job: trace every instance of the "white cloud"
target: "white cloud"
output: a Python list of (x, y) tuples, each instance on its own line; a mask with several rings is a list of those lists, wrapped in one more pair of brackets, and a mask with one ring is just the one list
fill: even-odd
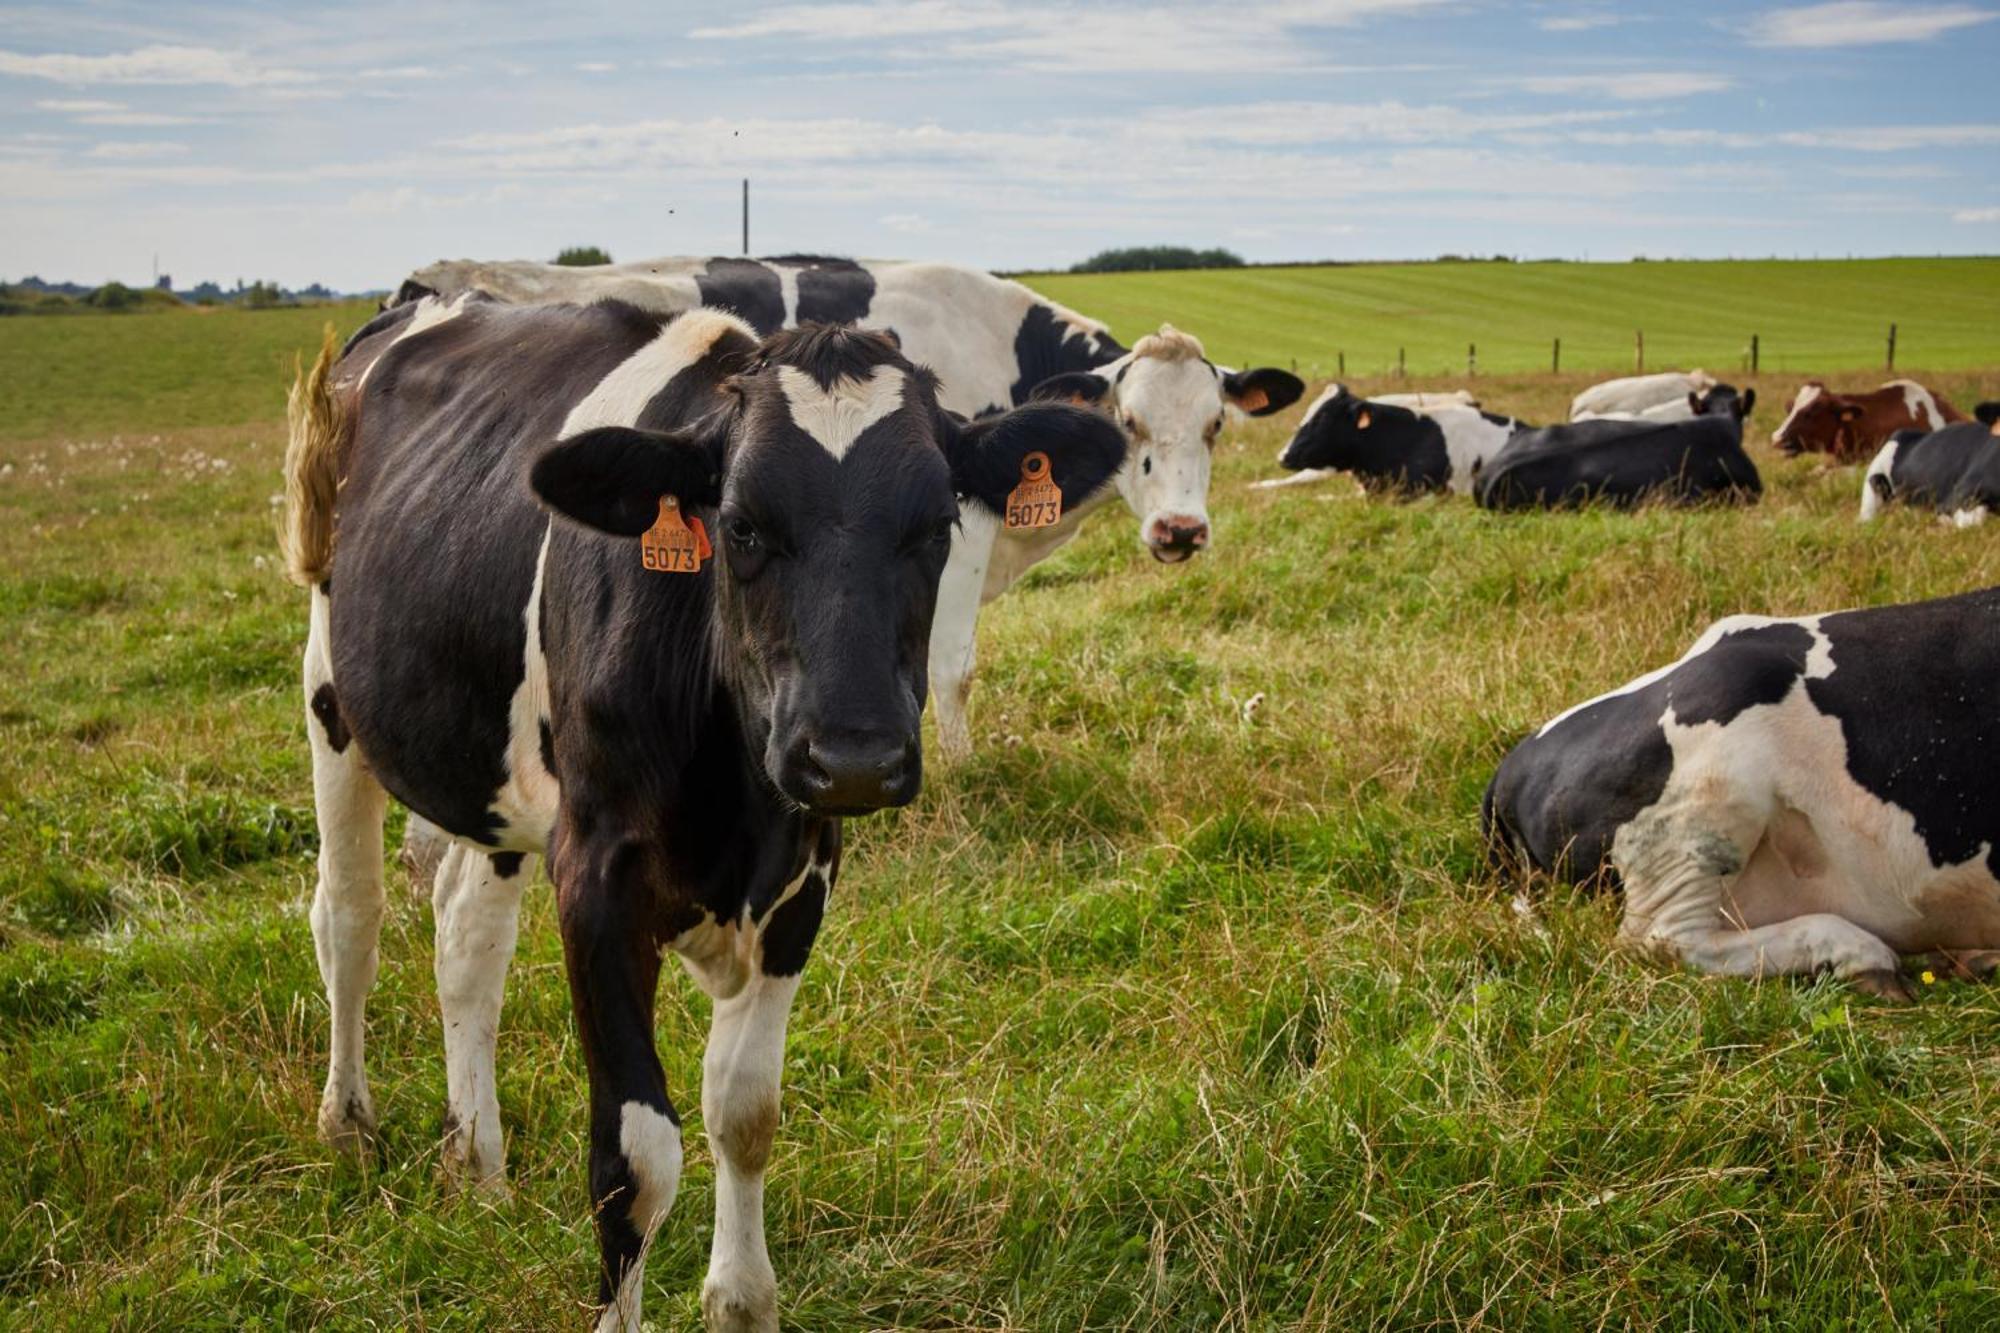
[(179, 156), (189, 151), (185, 144), (170, 142), (129, 142), (107, 141), (96, 144), (85, 155), (94, 159), (120, 161), (139, 161)]
[(586, 61), (577, 63), (575, 67), (578, 71), (588, 73), (608, 73), (616, 71), (618, 67), (614, 62), (600, 61)]
[(1781, 147), (1863, 152), (1902, 152), (1939, 148), (1958, 148), (2000, 145), (2000, 125), (1848, 127), (1806, 131), (1746, 132), (1707, 129), (1579, 130), (1567, 135), (1574, 142), (1597, 146), (1645, 146), (1740, 149)]
[(1839, 0), (1835, 2), (1774, 10), (1759, 15), (1749, 23), (1748, 33), (1754, 45), (1795, 48), (1822, 48), (1927, 41), (1947, 32), (1984, 23), (2000, 17), (2000, 12), (1963, 5), (1898, 5), (1869, 0)]
[(1953, 213), (1952, 220), (1957, 223), (1967, 224), (2000, 223), (2000, 207), (1987, 207), (1989, 208), (1962, 209)]
[(1467, 140), (1557, 129), (1621, 119), (1628, 113), (1604, 110), (1527, 113), (1473, 112), (1449, 105), (1410, 106), (1394, 100), (1374, 103), (1278, 102), (1146, 112), (1137, 118), (1139, 125), (1165, 130), (1195, 141), (1220, 141), (1250, 145), (1308, 145), (1318, 143), (1406, 144)]
[(71, 116), (78, 124), (103, 127), (164, 127), (196, 123), (196, 117), (154, 112), (133, 111), (123, 102), (83, 99), (43, 99), (34, 103), (38, 109)]
[(125, 109), (126, 104), (112, 101), (80, 99), (45, 99), (36, 101), (36, 109), (67, 114), (77, 114), (118, 112)]
[(1539, 20), (1537, 26), (1547, 32), (1569, 32), (1590, 30), (1617, 25), (1628, 20), (1623, 16), (1606, 13), (1592, 13), (1550, 17)]
[(1619, 73), (1531, 76), (1516, 80), (1514, 85), (1533, 93), (1561, 95), (1597, 96), (1626, 101), (1651, 101), (1686, 97), (1722, 91), (1734, 86), (1734, 80), (1725, 75), (1690, 71), (1632, 71)]
[(0, 74), (39, 78), (76, 85), (113, 84), (213, 85), (240, 87), (299, 84), (312, 81), (312, 76), (297, 70), (264, 66), (246, 52), (194, 46), (154, 45), (127, 52), (97, 56), (57, 53), (33, 55), (0, 49)]

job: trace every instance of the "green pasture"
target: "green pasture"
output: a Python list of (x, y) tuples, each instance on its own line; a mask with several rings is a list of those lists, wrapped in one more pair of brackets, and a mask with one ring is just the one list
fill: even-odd
[[(2000, 1316), (2000, 991), (1943, 980), (1894, 1008), (1821, 980), (1746, 985), (1614, 949), (1615, 903), (1557, 890), (1520, 909), (1484, 869), (1475, 822), (1481, 788), (1512, 740), (1559, 709), (1676, 656), (1711, 619), (1739, 610), (1791, 613), (1944, 594), (2000, 580), (2000, 525), (1954, 532), (1913, 511), (1857, 526), (1858, 472), (1757, 453), (1770, 493), (1756, 509), (1492, 517), (1459, 500), (1372, 504), (1341, 484), (1254, 494), (1298, 410), (1226, 434), (1213, 487), (1216, 547), (1185, 568), (1155, 566), (1119, 507), (984, 613), (971, 762), (932, 769), (913, 808), (852, 823), (849, 856), (794, 1014), (767, 1214), (788, 1328), (827, 1329), (1985, 1328)], [(382, 1142), (372, 1167), (338, 1166), (313, 1134), (328, 1032), (306, 915), (315, 839), (297, 667), (307, 605), (273, 558), (284, 370), (322, 316), (232, 313), (0, 321), (0, 1328), (49, 1329), (581, 1329), (593, 1283), (583, 1083), (547, 885), (530, 892), (500, 1037), (500, 1091), (516, 1192), (503, 1205), (452, 1196), (437, 1172), (443, 1075), (427, 892), (394, 867), (369, 1039)], [(669, 1086), (690, 1132), (681, 1198), (651, 1257), (647, 1313), (657, 1329), (695, 1328), (713, 1196), (698, 1090), (707, 1003), (670, 968), (657, 1021)], [(1585, 377), (1488, 376), (1480, 386), (1494, 409), (1551, 418)], [(1117, 278), (1049, 288), (1135, 332)], [(1962, 368), (1936, 380), (1960, 404), (2000, 396), (2000, 369)], [(1173, 312), (1229, 356), (1224, 322)], [(1775, 407), (1799, 375), (1756, 382)]]
[(1760, 369), (1785, 373), (1880, 370), (1886, 363), (1888, 325), (1896, 322), (1898, 368), (1961, 369), (2000, 363), (2000, 259), (1904, 259), (1851, 261), (1741, 261), (1590, 264), (1547, 262), (1319, 266), (1097, 275), (1028, 275), (1022, 280), (1045, 295), (1103, 321), (1128, 343), (1167, 320), (1202, 337), (1211, 356), (1229, 364), (1297, 364), (1303, 374), (1332, 377), (1343, 351), (1350, 376), (1380, 375), (1394, 369), (1401, 348), (1410, 374), (1464, 376), (1469, 345), (1476, 345), (1478, 368), (1488, 373), (1548, 370), (1559, 337), (1563, 369), (1631, 373), (1637, 333), (1644, 332), (1647, 367), (1737, 373), (1747, 367), (1751, 337), (1760, 337)]

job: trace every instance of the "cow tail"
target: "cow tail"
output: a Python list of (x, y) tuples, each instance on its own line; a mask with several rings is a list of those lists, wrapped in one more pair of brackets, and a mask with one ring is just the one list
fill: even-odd
[(1498, 810), (1496, 796), (1499, 777), (1497, 772), (1486, 788), (1482, 798), (1480, 825), (1487, 867), (1495, 878), (1503, 879), (1512, 877), (1519, 869), (1513, 834)]
[(330, 384), (338, 348), (331, 323), (325, 326), (321, 350), (309, 371), (300, 358), (295, 364), (295, 378), (287, 397), (289, 435), (285, 461), (285, 500), (280, 543), (289, 577), (304, 588), (322, 584), (330, 574), (334, 545), (334, 511), (349, 422)]

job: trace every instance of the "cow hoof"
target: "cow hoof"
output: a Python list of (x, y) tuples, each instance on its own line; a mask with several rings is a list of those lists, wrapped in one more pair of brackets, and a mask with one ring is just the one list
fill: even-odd
[(508, 1182), (503, 1159), (497, 1154), (482, 1154), (461, 1135), (455, 1136), (448, 1133), (444, 1145), (441, 1159), (445, 1184), (450, 1189), (463, 1194), (476, 1196), (490, 1203), (501, 1204), (511, 1200), (511, 1188)]
[(1899, 971), (1891, 969), (1873, 969), (1856, 973), (1848, 979), (1856, 990), (1883, 1000), (1896, 1003), (1909, 1003), (1915, 1001), (1915, 990)]
[(779, 1326), (774, 1275), (755, 1279), (739, 1275), (735, 1281), (725, 1283), (711, 1275), (704, 1283), (701, 1302), (705, 1326), (709, 1333), (778, 1333)]
[(377, 1123), (371, 1101), (366, 1091), (348, 1094), (336, 1094), (330, 1090), (322, 1103), (318, 1119), (318, 1129), (321, 1139), (343, 1159), (358, 1164), (368, 1158), (377, 1135)]

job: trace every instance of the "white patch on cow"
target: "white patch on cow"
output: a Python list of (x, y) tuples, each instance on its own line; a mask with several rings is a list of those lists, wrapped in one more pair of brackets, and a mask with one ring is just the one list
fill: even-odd
[(1113, 381), (1112, 409), (1130, 439), (1126, 461), (1115, 484), (1141, 522), (1141, 544), (1157, 550), (1172, 528), (1201, 527), (1205, 541), (1208, 523), (1206, 502), (1212, 463), (1212, 428), (1223, 416), (1225, 404), (1219, 372), (1205, 360), (1201, 342), (1167, 324), (1139, 341), (1128, 356), (1093, 372)]
[(1962, 529), (1979, 526), (1985, 523), (1989, 515), (1989, 511), (1983, 504), (1954, 511), (1951, 517), (1952, 524), (1956, 528)]
[(699, 309), (680, 316), (661, 330), (660, 334), (610, 371), (568, 414), (557, 438), (566, 439), (601, 427), (633, 426), (648, 403), (679, 374), (709, 356), (716, 343), (733, 332), (755, 338), (752, 328), (735, 315), (719, 310)]
[(1882, 388), (1900, 388), (1903, 394), (1906, 410), (1912, 420), (1933, 431), (1943, 429), (1947, 423), (1932, 393), (1924, 386), (1911, 380), (1894, 380), (1885, 384)]
[(894, 413), (903, 404), (905, 376), (897, 366), (877, 365), (865, 379), (843, 378), (824, 389), (809, 373), (791, 366), (778, 366), (777, 374), (793, 423), (819, 443), (838, 461), (869, 427)]
[(1800, 414), (1826, 392), (1824, 386), (1817, 384), (1807, 384), (1799, 389), (1787, 415), (1771, 437), (1773, 445), (1782, 442)]
[(1725, 723), (1680, 724), (1669, 708), (1660, 721), (1674, 758), (1662, 796), (1617, 831), (1612, 854), (1625, 885), (1626, 913), (1621, 935), (1666, 943), (1697, 968), (1738, 976), (1805, 973), (1825, 967), (1842, 976), (1896, 967), (1898, 953), (1934, 948), (1970, 900), (1989, 904), (2000, 887), (1988, 869), (1986, 845), (1960, 865), (1935, 865), (1911, 813), (1878, 797), (1853, 780), (1841, 721), (1819, 710), (1801, 681), (1780, 702), (1748, 708)]
[(1551, 719), (1535, 734), (1538, 738), (1546, 736), (1563, 722), (1600, 702), (1638, 692), (1663, 678), (1681, 666), (1708, 651), (1729, 634), (1774, 625), (1796, 625), (1806, 628), (1813, 634), (1815, 642), (1806, 657), (1804, 675), (1812, 680), (1832, 674), (1831, 642), (1820, 628), (1821, 615), (1785, 619), (1743, 614), (1724, 618), (1711, 625), (1679, 659), (1636, 678), (1617, 688), (1568, 708)]
[(496, 846), (506, 850), (540, 852), (546, 845), (556, 819), (559, 785), (542, 760), (540, 732), (550, 715), (548, 672), (541, 631), (541, 609), (552, 523), (540, 546), (530, 593), (523, 614), (525, 637), (523, 675), (510, 703), (508, 740), (503, 756), (507, 774), (489, 809), (499, 822)]
[(1859, 521), (1865, 523), (1874, 521), (1887, 503), (1879, 492), (1876, 483), (1876, 477), (1884, 478), (1893, 494), (1893, 466), (1900, 448), (1899, 443), (1892, 439), (1881, 448), (1865, 470), (1862, 482)]
[(1345, 475), (1339, 469), (1325, 468), (1309, 468), (1297, 471), (1281, 478), (1259, 480), (1248, 484), (1248, 490), (1271, 490), (1319, 483)]
[(365, 366), (355, 386), (356, 394), (366, 383), (369, 375), (389, 349), (425, 332), (453, 320), (463, 313), (471, 298), (471, 292), (463, 292), (453, 298), (425, 297), (419, 301), (415, 314), (408, 319), (386, 348)]
[(970, 756), (971, 742), (967, 706), (976, 653), (976, 625), (1000, 531), (1000, 518), (977, 505), (963, 507), (937, 594), (928, 649), (928, 673), (940, 752), (946, 760), (956, 762)]
[(1667, 372), (1616, 379), (1591, 386), (1577, 395), (1572, 403), (1570, 417), (1572, 421), (1624, 413), (1643, 413), (1646, 409), (1678, 400), (1685, 401), (1690, 393), (1702, 392), (1716, 384), (1715, 378), (1704, 371), (1698, 369), (1687, 372)]
[(1478, 410), (1459, 407), (1429, 409), (1422, 413), (1436, 423), (1442, 432), (1451, 470), (1447, 485), (1452, 493), (1470, 495), (1479, 470), (1505, 447), (1518, 424), (1510, 420), (1498, 423), (1489, 420)]
[(627, 1214), (641, 1238), (639, 1253), (621, 1278), (612, 1301), (601, 1314), (597, 1326), (598, 1333), (641, 1333), (645, 1265), (655, 1234), (674, 1203), (683, 1167), (682, 1134), (670, 1117), (638, 1101), (626, 1101), (621, 1108), (620, 1147), (637, 1188)]
[(800, 270), (790, 265), (770, 265), (771, 270), (776, 274), (779, 283), (784, 326), (788, 328), (796, 325), (798, 319), (799, 285)]

